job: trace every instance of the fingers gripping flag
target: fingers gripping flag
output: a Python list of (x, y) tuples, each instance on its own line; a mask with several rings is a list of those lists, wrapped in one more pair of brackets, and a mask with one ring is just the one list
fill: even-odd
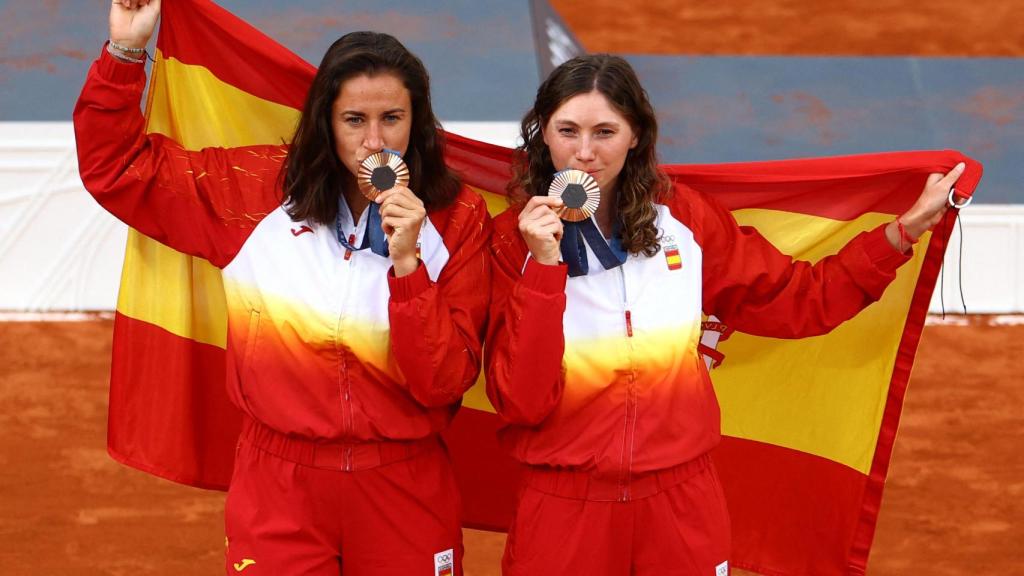
[[(771, 574), (864, 574), (910, 369), (952, 223), (952, 214), (924, 238), (881, 300), (828, 335), (801, 340), (765, 339), (737, 332), (713, 340), (718, 363), (711, 373), (722, 409), (723, 442), (714, 454), (733, 518), (734, 565)], [(225, 489), (229, 481), (241, 417), (227, 399), (224, 383), (227, 314), (219, 270), (203, 260), (186, 256), (132, 230), (127, 247), (116, 316), (112, 366), (108, 448), (115, 460), (159, 476), (202, 488)], [(191, 150), (289, 142), (315, 69), (287, 49), (211, 2), (200, 0), (165, 2), (146, 111), (148, 131), (165, 135)], [(664, 167), (677, 183), (714, 195), (744, 225), (753, 226), (786, 253), (812, 262), (835, 252), (852, 237), (900, 214), (913, 204), (930, 172), (946, 172), (962, 159), (969, 165), (957, 188), (970, 195), (981, 176), (981, 165), (953, 151), (899, 153), (761, 163)], [(517, 484), (516, 465), (498, 449), (494, 434), (500, 424), (479, 382), (468, 394), (447, 437), (459, 479), (467, 526), (502, 531), (509, 522)], [(447, 161), (487, 202), (494, 215), (504, 209), (512, 151), (448, 133)], [(668, 265), (687, 266), (666, 254)]]

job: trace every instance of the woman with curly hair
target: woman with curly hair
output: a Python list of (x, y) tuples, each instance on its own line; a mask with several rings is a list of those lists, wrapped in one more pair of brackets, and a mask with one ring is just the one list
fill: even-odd
[[(782, 254), (752, 228), (738, 226), (731, 214), (706, 195), (672, 184), (657, 166), (657, 121), (648, 97), (627, 61), (610, 55), (586, 55), (561, 64), (538, 89), (534, 105), (522, 121), (520, 154), (510, 191), (514, 206), (496, 219), (493, 238), (494, 278), (485, 360), (490, 400), (506, 423), (499, 440), (526, 467), (515, 516), (502, 561), (505, 574), (670, 575), (727, 575), (731, 522), (709, 452), (720, 439), (719, 409), (706, 367), (697, 351), (702, 313), (718, 317), (737, 330), (757, 335), (793, 338), (825, 333), (877, 300), (910, 254), (909, 246), (943, 216), (948, 191), (964, 169), (961, 163), (947, 175), (932, 174), (916, 204), (897, 220), (855, 237), (838, 253), (813, 265)], [(588, 173), (600, 187), (600, 203), (592, 218), (565, 223), (569, 206), (547, 192), (555, 174), (568, 168)]]

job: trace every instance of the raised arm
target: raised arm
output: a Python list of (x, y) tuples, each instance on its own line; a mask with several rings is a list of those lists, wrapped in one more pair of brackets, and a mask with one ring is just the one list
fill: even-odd
[(879, 299), (895, 277), (898, 268), (910, 259), (912, 243), (939, 220), (946, 209), (946, 198), (950, 188), (963, 171), (962, 163), (945, 175), (931, 174), (916, 204), (895, 221), (858, 235), (837, 253), (814, 264), (794, 260), (777, 249), (753, 228), (739, 226), (729, 212), (709, 198), (700, 195), (676, 200), (676, 209), (683, 212), (690, 211), (703, 252), (703, 302), (705, 313), (716, 315), (736, 330), (763, 336), (793, 338), (824, 334), (854, 316), (871, 303)]
[(275, 182), (285, 155), (285, 148), (268, 146), (190, 151), (160, 134), (146, 134), (139, 104), (146, 82), (144, 63), (145, 54), (134, 51), (146, 47), (159, 15), (160, 1), (127, 0), (113, 3), (110, 10), (110, 42), (92, 67), (74, 112), (74, 119), (80, 172), (86, 188), (108, 211), (144, 234), (185, 253), (203, 257), (220, 266), (228, 263), (257, 222), (280, 201)]

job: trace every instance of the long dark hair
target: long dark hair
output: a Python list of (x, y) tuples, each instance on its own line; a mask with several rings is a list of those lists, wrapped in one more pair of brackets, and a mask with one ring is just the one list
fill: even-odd
[(409, 145), (404, 157), (410, 171), (410, 187), (423, 202), (428, 211), (449, 205), (457, 195), (460, 187), (459, 179), (445, 166), (443, 133), (432, 110), (428, 74), (422, 62), (396, 39), (388, 34), (364, 31), (346, 34), (333, 43), (324, 56), (309, 90), (299, 123), (282, 170), (282, 189), (288, 212), (294, 221), (307, 220), (325, 224), (333, 222), (337, 215), (339, 195), (346, 186), (355, 186), (355, 180), (337, 156), (331, 121), (332, 105), (345, 81), (355, 76), (392, 73), (399, 77), (410, 94), (412, 105), (412, 122)]
[(521, 122), (522, 145), (518, 148), (514, 163), (514, 175), (507, 188), (512, 202), (525, 202), (530, 196), (545, 195), (555, 169), (541, 131), (557, 109), (571, 97), (596, 90), (607, 98), (613, 107), (629, 121), (639, 143), (628, 152), (620, 177), (617, 198), (617, 217), (622, 218), (622, 246), (631, 253), (652, 256), (660, 249), (654, 202), (665, 198), (670, 190), (669, 179), (658, 167), (656, 150), (657, 122), (653, 108), (632, 67), (622, 58), (606, 54), (592, 54), (574, 58), (558, 66), (538, 88), (534, 105)]

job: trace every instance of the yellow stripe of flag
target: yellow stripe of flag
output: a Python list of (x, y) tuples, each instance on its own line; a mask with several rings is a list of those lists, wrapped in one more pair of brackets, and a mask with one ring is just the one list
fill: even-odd
[[(259, 98), (221, 81), (205, 67), (185, 64), (158, 54), (149, 94), (147, 131), (167, 136), (192, 151), (214, 146), (231, 147), (277, 143), (289, 140), (299, 116), (298, 110)], [(227, 313), (220, 272), (207, 261), (182, 254), (132, 230), (129, 236), (117, 308), (123, 315), (158, 326), (178, 336), (222, 348), (226, 347)], [(159, 277), (160, 283), (145, 280)]]
[[(206, 260), (185, 255), (143, 235), (133, 229), (129, 232), (117, 306), (118, 312), (128, 317), (155, 325), (175, 335), (222, 348), (226, 348), (227, 311), (220, 271)], [(159, 278), (159, 283), (153, 282), (153, 278)]]
[(175, 59), (158, 57), (152, 79), (147, 113), (149, 117), (148, 131), (170, 137), (189, 150), (200, 150), (207, 147), (222, 147), (229, 148), (253, 145), (276, 144), (290, 141), (300, 115), (299, 110), (259, 98), (218, 79), (205, 67), (185, 64)]
[[(722, 411), (722, 432), (726, 435), (769, 443), (820, 456), (869, 474), (888, 392), (888, 386), (905, 322), (930, 235), (917, 246), (913, 260), (900, 268), (896, 279), (887, 289), (882, 299), (827, 335), (796, 340), (771, 339), (736, 333), (717, 347), (726, 356), (723, 364), (711, 372)], [(814, 262), (837, 251), (857, 234), (893, 219), (891, 215), (870, 213), (848, 222), (793, 213), (764, 210), (744, 210), (733, 212), (740, 224), (754, 226), (783, 252)]]

